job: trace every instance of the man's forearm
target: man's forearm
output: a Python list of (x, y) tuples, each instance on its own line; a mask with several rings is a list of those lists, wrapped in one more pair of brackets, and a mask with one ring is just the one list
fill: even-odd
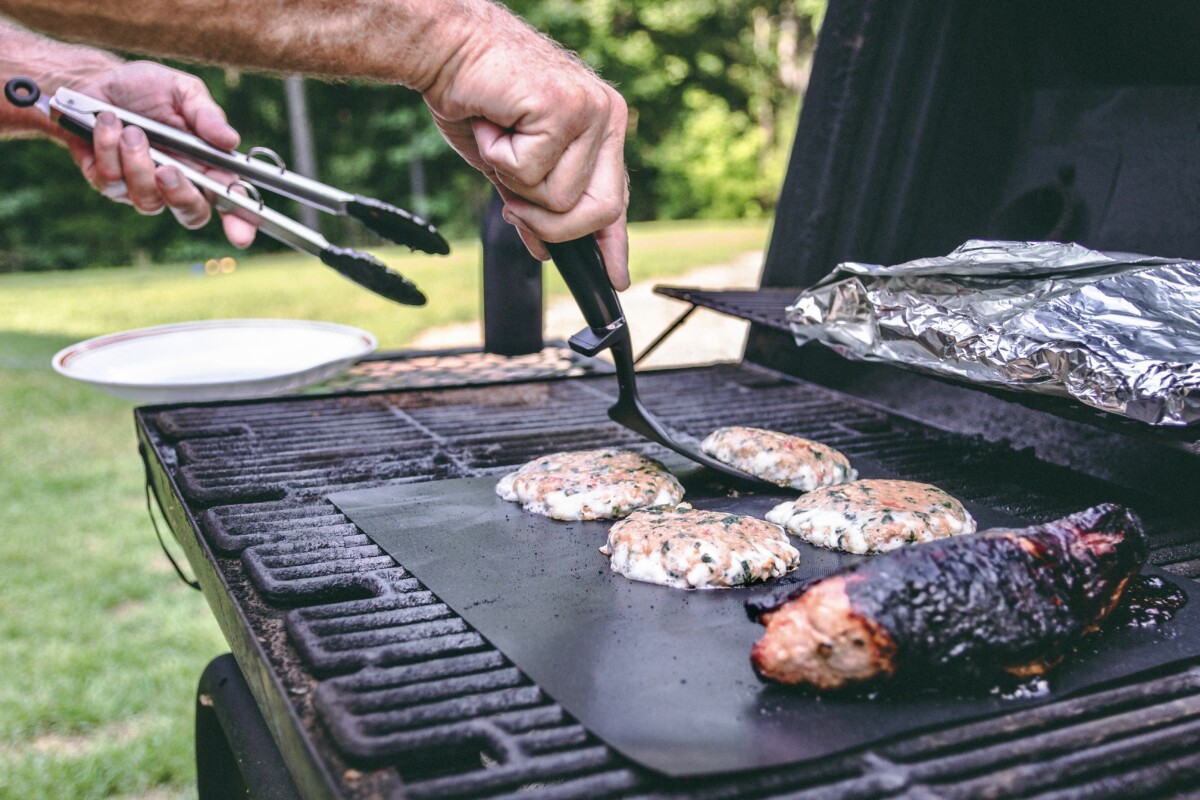
[(627, 113), (622, 97), (581, 62), (492, 0), (217, 0), (0, 0), (0, 12), (48, 34), (136, 52), (257, 69), (404, 84), (421, 92), (446, 140), (468, 161), (497, 185), (505, 199), (506, 219), (516, 225), (533, 253), (547, 259), (544, 241), (560, 242), (596, 232), (615, 287), (629, 285), (624, 215), (628, 194), (623, 155)]
[[(95, 80), (97, 76), (112, 69), (122, 62), (116, 56), (88, 47), (57, 42), (38, 35), (0, 18), (0, 84), (19, 76), (33, 78), (42, 90), (51, 93), (60, 88), (79, 88)], [(0, 99), (0, 135), (41, 133), (62, 138), (66, 133), (42, 114), (32, 109), (19, 109)]]
[(54, 36), (81, 40), (130, 51), (195, 61), (344, 78), (363, 78), (407, 85), (424, 92), (465, 45), (471, 30), (487, 29), (487, 16), (503, 12), (486, 0), (256, 0), (236, 3), (224, 0), (0, 0), (0, 12), (26, 25)]

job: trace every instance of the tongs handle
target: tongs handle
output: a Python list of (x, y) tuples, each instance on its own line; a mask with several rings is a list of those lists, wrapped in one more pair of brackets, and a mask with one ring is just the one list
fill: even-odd
[[(211, 201), (221, 209), (237, 212), (253, 223), (264, 233), (300, 251), (317, 256), (325, 264), (349, 279), (389, 300), (407, 305), (423, 305), (426, 301), (424, 294), (411, 282), (369, 254), (332, 245), (319, 233), (265, 206), (253, 187), (240, 181), (227, 186), (214, 181), (204, 173), (150, 146), (149, 155), (156, 165), (173, 167), (198, 188), (209, 192)], [(193, 138), (204, 150), (221, 153), (196, 137), (72, 91), (60, 89), (53, 99), (43, 96), (35, 81), (18, 76), (5, 83), (4, 95), (12, 105), (23, 108), (35, 107), (53, 119), (52, 111), (59, 111), (57, 121), (59, 125), (87, 141), (92, 141), (95, 114), (110, 109), (121, 119), (142, 126), (151, 140), (169, 139), (175, 143)], [(249, 195), (232, 192), (233, 186), (241, 186)], [(353, 201), (363, 199), (342, 192)], [(260, 164), (245, 156), (245, 161)], [(241, 156), (231, 151), (225, 155)]]
[[(247, 153), (216, 148), (197, 136), (64, 87), (56, 92), (49, 105), (61, 113), (60, 124), (79, 134), (82, 127), (71, 115), (95, 115), (107, 110), (124, 123), (142, 128), (151, 144), (210, 166), (225, 170), (247, 181), (328, 213), (353, 216), (374, 232), (394, 242), (429, 253), (443, 255), (449, 253), (449, 245), (433, 225), (420, 217), (386, 202), (345, 191), (288, 170), (279, 156), (267, 148), (253, 148)], [(12, 92), (6, 87), (7, 98), (16, 105), (30, 105), (37, 101), (35, 82), (24, 78), (11, 80)]]
[(594, 236), (590, 235), (560, 243), (545, 243), (559, 271), (587, 322), (588, 328), (573, 336), (569, 342), (573, 350), (592, 357), (629, 336), (623, 313), (616, 292), (609, 282), (604, 264)]

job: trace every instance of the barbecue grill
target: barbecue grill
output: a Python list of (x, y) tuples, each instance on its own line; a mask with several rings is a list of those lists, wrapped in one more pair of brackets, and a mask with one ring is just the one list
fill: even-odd
[[(557, 356), (472, 372), (472, 354), (391, 354), (364, 365), (376, 387), (269, 400), (138, 409), (135, 418), (149, 483), (224, 632), (235, 658), (213, 662), (200, 684), (197, 724), (201, 793), (229, 791), (243, 778), (257, 796), (463, 798), (702, 797), (1114, 797), (1182, 795), (1200, 788), (1200, 662), (1185, 663), (1034, 708), (922, 733), (822, 761), (699, 781), (668, 779), (631, 763), (599, 740), (325, 499), (340, 490), (498, 474), (547, 451), (612, 446), (662, 453), (605, 417), (618, 389), (602, 363)], [(912, 479), (933, 482), (960, 498), (1030, 519), (1051, 519), (1104, 500), (1127, 504), (1146, 520), (1154, 564), (1185, 577), (1200, 575), (1200, 542), (1190, 501), (1200, 446), (1195, 430), (1160, 431), (1061, 401), (985, 391), (883, 366), (847, 362), (815, 346), (795, 347), (782, 312), (799, 290), (845, 259), (890, 263), (947, 251), (967, 238), (997, 234), (1034, 239), (1065, 231), (1090, 246), (1200, 258), (1197, 134), (1200, 11), (1187, 3), (1066, 2), (1054, 4), (846, 0), (829, 6), (759, 292), (711, 292), (672, 287), (663, 293), (753, 322), (743, 362), (645, 373), (640, 383), (644, 400), (674, 430), (700, 438), (719, 424), (751, 424), (811, 437)], [(460, 378), (421, 386), (425, 367), (453, 360)]]

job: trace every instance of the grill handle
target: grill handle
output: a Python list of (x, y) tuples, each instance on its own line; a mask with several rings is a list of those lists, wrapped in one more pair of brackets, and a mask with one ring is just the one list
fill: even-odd
[(560, 243), (545, 243), (558, 269), (581, 311), (588, 327), (571, 338), (569, 343), (574, 350), (588, 356), (593, 356), (628, 336), (624, 318), (616, 293), (609, 282), (603, 260), (593, 234), (569, 241)]

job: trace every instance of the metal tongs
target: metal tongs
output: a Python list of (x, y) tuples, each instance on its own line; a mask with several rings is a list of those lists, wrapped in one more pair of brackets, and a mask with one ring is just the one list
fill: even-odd
[[(98, 113), (108, 110), (124, 123), (142, 128), (152, 145), (240, 176), (227, 186), (152, 146), (149, 151), (154, 164), (174, 167), (201, 190), (206, 190), (215, 205), (252, 221), (264, 233), (297, 250), (317, 256), (324, 263), (356, 283), (394, 302), (423, 306), (427, 298), (415, 285), (370, 254), (330, 244), (321, 234), (265, 206), (256, 185), (331, 214), (354, 216), (372, 231), (392, 241), (430, 254), (448, 254), (449, 245), (432, 224), (409, 212), (379, 200), (346, 192), (287, 170), (280, 156), (268, 148), (256, 147), (245, 153), (221, 150), (188, 133), (68, 89), (58, 89), (52, 98), (43, 95), (34, 80), (16, 77), (5, 84), (5, 96), (15, 107), (36, 107), (66, 129), (90, 142)], [(233, 191), (240, 187), (246, 194)]]
[(588, 236), (562, 243), (545, 243), (558, 269), (581, 311), (588, 326), (570, 338), (568, 344), (576, 352), (591, 357), (609, 348), (612, 352), (618, 384), (618, 401), (607, 411), (610, 419), (650, 440), (658, 443), (696, 463), (743, 481), (769, 485), (778, 490), (773, 484), (737, 469), (677, 440), (660, 421), (645, 408), (637, 394), (636, 375), (630, 331), (618, 298), (607, 277), (605, 266), (594, 236)]

